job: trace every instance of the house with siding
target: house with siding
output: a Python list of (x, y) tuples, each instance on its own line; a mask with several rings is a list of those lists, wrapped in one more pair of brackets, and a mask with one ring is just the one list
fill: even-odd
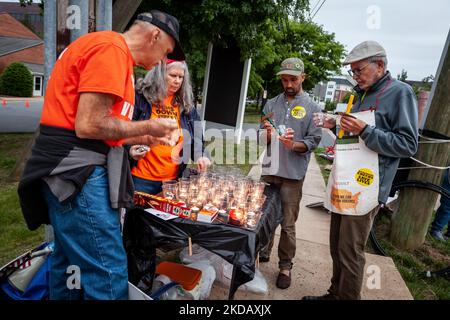
[(43, 40), (8, 13), (0, 12), (0, 73), (13, 62), (20, 62), (25, 64), (33, 76), (34, 84), (33, 96), (43, 96), (44, 58), (44, 44)]

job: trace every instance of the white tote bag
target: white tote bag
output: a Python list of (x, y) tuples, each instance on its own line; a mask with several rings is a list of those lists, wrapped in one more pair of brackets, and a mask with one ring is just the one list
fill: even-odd
[[(328, 182), (324, 204), (327, 209), (333, 212), (346, 215), (362, 216), (368, 213), (378, 205), (379, 183), (379, 177), (378, 154), (367, 148), (363, 140), (359, 137), (355, 136), (336, 140), (334, 161)], [(353, 116), (364, 121), (371, 126), (375, 126), (375, 113), (372, 111), (366, 111), (352, 114)]]

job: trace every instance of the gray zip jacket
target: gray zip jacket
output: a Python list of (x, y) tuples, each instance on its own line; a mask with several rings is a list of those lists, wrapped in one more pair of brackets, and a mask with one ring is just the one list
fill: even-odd
[(379, 199), (380, 203), (386, 203), (401, 158), (407, 158), (412, 156), (417, 152), (418, 146), (418, 107), (415, 95), (411, 87), (407, 84), (392, 78), (389, 72), (388, 72), (365, 93), (358, 86), (354, 88), (358, 93), (359, 98), (353, 107), (351, 112), (358, 112), (372, 109), (375, 110), (375, 119), (376, 127), (368, 126), (361, 132), (360, 136), (364, 141), (368, 148), (379, 154), (379, 172), (380, 176), (379, 183)]

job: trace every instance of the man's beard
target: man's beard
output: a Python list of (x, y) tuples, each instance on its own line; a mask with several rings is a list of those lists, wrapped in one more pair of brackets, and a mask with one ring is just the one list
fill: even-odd
[(292, 96), (291, 97), (296, 95), (297, 93), (298, 92), (294, 89), (292, 88), (288, 88), (284, 90), (286, 95), (288, 96)]

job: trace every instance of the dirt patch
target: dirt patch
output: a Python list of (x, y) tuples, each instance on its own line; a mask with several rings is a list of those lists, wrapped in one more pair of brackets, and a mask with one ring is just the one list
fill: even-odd
[(423, 246), (419, 249), (415, 250), (415, 254), (424, 262), (429, 261), (433, 261), (437, 263), (442, 263), (448, 265), (450, 265), (450, 257), (446, 251), (441, 249), (442, 248), (437, 248), (431, 243), (427, 241), (422, 245)]

